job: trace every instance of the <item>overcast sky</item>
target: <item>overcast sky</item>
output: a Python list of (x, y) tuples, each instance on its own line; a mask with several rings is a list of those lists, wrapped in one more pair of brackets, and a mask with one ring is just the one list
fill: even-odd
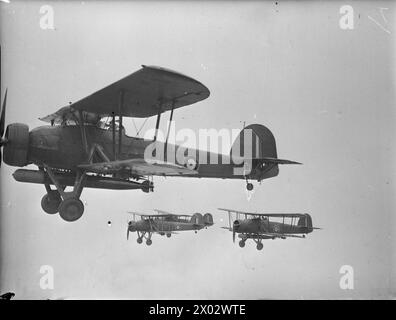
[[(86, 206), (84, 216), (75, 223), (66, 223), (58, 215), (50, 216), (41, 211), (40, 201), (45, 192), (44, 186), (16, 182), (11, 175), (15, 168), (3, 164), (1, 170), (1, 213), (0, 292), (13, 291), (19, 299), (72, 298), (130, 298), (137, 299), (194, 298), (198, 299), (319, 298), (386, 298), (392, 294), (395, 261), (394, 248), (395, 221), (394, 76), (394, 4), (390, 2), (351, 2), (354, 12), (354, 30), (342, 30), (339, 25), (340, 7), (348, 2), (210, 2), (66, 2), (13, 1), (0, 4), (2, 67), (1, 97), (8, 86), (7, 123), (24, 122), (32, 128), (43, 124), (38, 119), (139, 69), (141, 64), (162, 66), (179, 71), (204, 83), (212, 92), (208, 99), (195, 105), (176, 110), (176, 128), (190, 128), (197, 132), (199, 128), (231, 129), (242, 128), (243, 122), (267, 125), (275, 135), (279, 157), (302, 162), (304, 166), (282, 166), (278, 177), (263, 181), (248, 202), (244, 181), (176, 178), (155, 178), (155, 192), (148, 194), (139, 191), (117, 191), (85, 189), (81, 197)], [(217, 211), (218, 207), (265, 212), (308, 212), (315, 225), (324, 229), (313, 232), (304, 240), (296, 239), (264, 241), (264, 249), (260, 253), (250, 241), (243, 250), (233, 243), (231, 233), (219, 227), (226, 225), (225, 213)], [(151, 247), (137, 244), (135, 234), (126, 242), (127, 210), (150, 212), (155, 208), (178, 213), (212, 212), (215, 222), (214, 226), (197, 234), (183, 233), (169, 239), (155, 235)], [(54, 11), (54, 31), (40, 28), (40, 6), (50, 4)], [(53, 290), (42, 290), (39, 285), (42, 265), (52, 265), (55, 274)], [(342, 265), (351, 265), (354, 271), (354, 290), (342, 290), (339, 285)], [(128, 132), (133, 135), (135, 129), (129, 121)], [(146, 127), (156, 125), (151, 118)]]

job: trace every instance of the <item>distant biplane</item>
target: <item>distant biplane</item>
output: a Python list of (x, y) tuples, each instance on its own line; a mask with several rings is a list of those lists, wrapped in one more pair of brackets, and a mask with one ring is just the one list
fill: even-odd
[[(245, 212), (236, 210), (219, 208), (219, 210), (227, 211), (228, 215), (229, 227), (221, 227), (233, 232), (232, 233), (233, 242), (235, 242), (235, 236), (237, 232), (240, 239), (239, 246), (243, 248), (245, 245), (246, 240), (251, 239), (256, 243), (257, 250), (262, 250), (263, 247), (262, 240), (267, 239), (274, 239), (278, 238), (285, 239), (288, 237), (301, 238), (305, 238), (306, 234), (310, 233), (315, 229), (320, 229), (312, 226), (312, 219), (309, 214), (291, 213), (257, 213)], [(231, 214), (235, 214), (235, 220), (232, 221)]]
[[(131, 189), (140, 189), (146, 192), (153, 191), (153, 176), (176, 176), (204, 178), (242, 179), (246, 180), (248, 191), (254, 187), (250, 180), (261, 180), (278, 176), (278, 164), (298, 164), (293, 161), (278, 159), (275, 138), (269, 129), (260, 124), (253, 124), (244, 128), (232, 147), (229, 156), (190, 148), (181, 154), (183, 159), (179, 161), (168, 160), (167, 154), (180, 150), (180, 146), (168, 144), (170, 125), (165, 143), (157, 141), (157, 137), (161, 116), (165, 111), (170, 111), (170, 123), (171, 125), (175, 109), (196, 103), (207, 98), (210, 94), (208, 89), (198, 81), (177, 72), (162, 68), (144, 65), (141, 69), (114, 83), (41, 119), (51, 125), (37, 127), (30, 131), (26, 124), (18, 123), (9, 124), (5, 130), (5, 115), (7, 96), (5, 92), (0, 121), (0, 147), (4, 147), (3, 161), (10, 166), (22, 167), (32, 164), (37, 165), (38, 170), (17, 169), (13, 174), (14, 179), (21, 182), (43, 184), (47, 192), (43, 197), (41, 203), (42, 209), (49, 214), (59, 213), (65, 221), (74, 221), (80, 218), (84, 211), (84, 206), (80, 199), (83, 187), (120, 190)], [(123, 126), (123, 117), (146, 118), (157, 115), (154, 139), (145, 139), (127, 136)], [(154, 142), (157, 147), (154, 158), (146, 158), (145, 152)], [(247, 145), (241, 137), (252, 133), (251, 143)], [(157, 150), (164, 150), (163, 161), (157, 161)], [(231, 156), (233, 149), (240, 157), (239, 161)], [(209, 158), (220, 159), (215, 164), (208, 162)], [(235, 168), (243, 168), (237, 175)], [(245, 171), (245, 163), (249, 163), (249, 168)], [(71, 190), (65, 191), (70, 186)]]
[[(196, 213), (192, 215), (187, 215), (183, 214), (181, 215), (169, 213), (161, 210), (155, 210), (158, 214), (146, 214), (134, 212), (127, 212), (133, 215), (133, 220), (128, 221), (127, 234), (127, 239), (129, 239), (129, 232), (137, 232), (138, 237), (137, 241), (140, 245), (146, 238), (146, 244), (151, 246), (152, 242), (151, 238), (153, 233), (157, 233), (163, 236), (166, 235), (168, 238), (177, 231), (190, 231), (192, 230), (196, 232), (201, 229), (206, 228), (213, 225), (213, 217), (209, 212), (204, 215), (200, 213)], [(135, 218), (140, 216), (140, 220)]]

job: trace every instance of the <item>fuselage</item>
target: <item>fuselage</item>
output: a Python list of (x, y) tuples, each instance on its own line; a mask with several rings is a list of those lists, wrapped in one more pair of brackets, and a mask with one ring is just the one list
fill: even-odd
[(238, 220), (234, 221), (234, 224), (236, 233), (249, 234), (277, 233), (282, 234), (305, 234), (309, 233), (313, 231), (312, 227), (287, 224), (280, 222), (276, 222), (266, 220), (268, 219), (251, 218), (253, 219)]
[(145, 220), (133, 221), (129, 222), (128, 230), (131, 232), (137, 232), (135, 231), (144, 232), (151, 232), (164, 233), (177, 231), (199, 230), (207, 226), (204, 224), (195, 224), (191, 222), (169, 221), (161, 219), (143, 219)]
[[(110, 161), (115, 159), (122, 160), (146, 157), (145, 151), (153, 144), (153, 140), (148, 140), (127, 136), (122, 130), (121, 148), (119, 148), (118, 130), (113, 136), (113, 131), (108, 129), (103, 129), (93, 125), (86, 125), (85, 128), (86, 139), (88, 144), (87, 148), (84, 144), (80, 127), (76, 125), (69, 126), (44, 126), (38, 127), (30, 131), (29, 136), (29, 141), (28, 162), (40, 166), (45, 164), (53, 168), (75, 171), (78, 165), (86, 163), (88, 150), (94, 144), (100, 145), (103, 149), (104, 153)], [(234, 163), (232, 157), (227, 155), (199, 150), (176, 145), (169, 143), (166, 148), (166, 153), (158, 154), (155, 152), (149, 156), (159, 157), (163, 160), (181, 165), (184, 165), (183, 161), (192, 156), (198, 164), (196, 170), (199, 174), (183, 175), (184, 176), (206, 178), (211, 178), (246, 179), (244, 175), (235, 173), (234, 168), (243, 165)], [(278, 166), (276, 165), (270, 170), (263, 172), (252, 170), (249, 175), (249, 179), (264, 179), (276, 176), (278, 173)], [(156, 150), (162, 152), (164, 149), (164, 143), (156, 141)], [(94, 154), (94, 162), (102, 162), (102, 159), (96, 159)]]

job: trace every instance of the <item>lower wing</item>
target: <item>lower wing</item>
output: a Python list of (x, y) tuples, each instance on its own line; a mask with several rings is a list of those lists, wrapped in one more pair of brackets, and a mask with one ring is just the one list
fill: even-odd
[(174, 164), (174, 163), (155, 161), (155, 160), (135, 159), (129, 159), (127, 160), (119, 160), (113, 161), (79, 165), (78, 167), (85, 170), (92, 172), (105, 174), (108, 173), (113, 173), (117, 172), (121, 170), (129, 170), (133, 174), (141, 176), (148, 176), (152, 175), (165, 176), (178, 176), (195, 174), (199, 173), (195, 170), (192, 170), (180, 165)]
[(289, 234), (270, 233), (263, 233), (264, 236), (268, 236), (282, 238), (287, 237), (302, 238), (306, 238), (304, 237), (299, 235)]

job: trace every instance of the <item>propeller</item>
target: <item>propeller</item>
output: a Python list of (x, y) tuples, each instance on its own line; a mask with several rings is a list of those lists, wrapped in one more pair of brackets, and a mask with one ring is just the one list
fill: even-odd
[(233, 237), (233, 241), (235, 244), (235, 238), (236, 232), (240, 225), (240, 222), (237, 220), (236, 219), (233, 223), (233, 229), (232, 227)]
[(6, 108), (7, 94), (7, 90), (9, 89), (6, 89), (6, 90), (2, 106), (0, 118), (0, 167), (2, 160), (1, 147), (6, 144), (7, 140), (3, 138), (3, 137), (5, 130), (5, 114)]
[(131, 223), (129, 220), (127, 228), (127, 240), (129, 240), (129, 227)]

